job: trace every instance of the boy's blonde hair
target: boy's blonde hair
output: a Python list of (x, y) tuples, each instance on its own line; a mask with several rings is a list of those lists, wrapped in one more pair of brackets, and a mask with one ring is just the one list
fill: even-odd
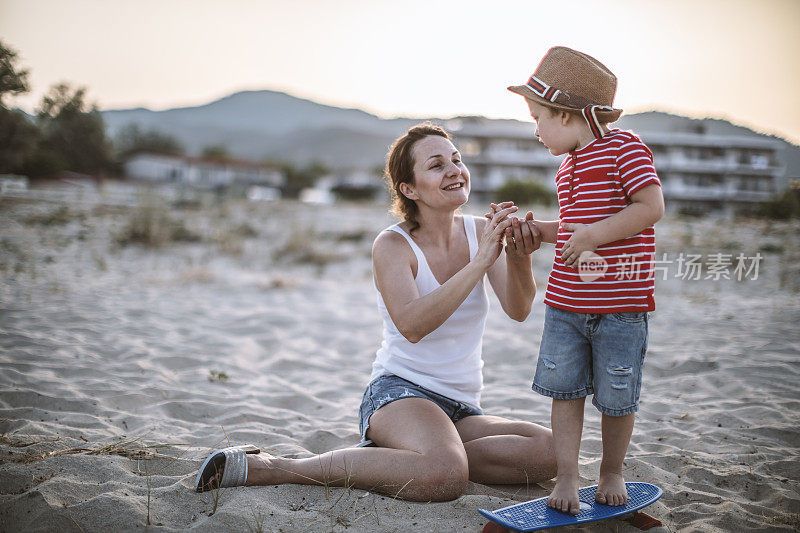
[[(527, 97), (525, 97), (526, 102), (532, 102), (543, 107), (547, 109), (551, 116), (559, 114), (563, 112), (578, 118), (578, 119), (583, 120), (582, 114), (580, 110), (571, 110), (550, 106), (543, 102), (533, 100)], [(611, 122), (600, 120), (599, 122), (602, 126), (606, 126)]]

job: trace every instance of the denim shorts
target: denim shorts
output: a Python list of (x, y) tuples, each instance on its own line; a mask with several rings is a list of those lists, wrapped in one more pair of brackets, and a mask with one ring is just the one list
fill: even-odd
[(644, 312), (633, 312), (590, 314), (567, 311), (546, 305), (544, 328), (532, 390), (555, 399), (574, 399), (594, 395), (592, 403), (601, 413), (613, 416), (623, 416), (637, 411), (642, 379), (642, 368), (648, 343), (648, 314)]
[(366, 439), (366, 434), (369, 427), (369, 420), (372, 414), (382, 407), (396, 400), (413, 397), (426, 399), (431, 401), (441, 408), (454, 423), (469, 416), (483, 414), (482, 410), (465, 403), (459, 402), (436, 393), (397, 376), (392, 374), (384, 374), (372, 381), (368, 386), (363, 397), (359, 413), (359, 426), (361, 437), (361, 443), (357, 446), (374, 446), (371, 440)]

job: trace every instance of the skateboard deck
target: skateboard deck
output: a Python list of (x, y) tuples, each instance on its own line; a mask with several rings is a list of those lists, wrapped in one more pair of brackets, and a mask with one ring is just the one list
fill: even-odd
[(595, 501), (597, 485), (583, 488), (579, 490), (579, 498), (581, 502), (581, 509), (578, 515), (573, 515), (549, 508), (547, 504), (547, 496), (538, 499), (492, 511), (479, 509), (480, 513), (494, 522), (515, 531), (526, 532), (561, 526), (574, 525), (629, 514), (645, 507), (656, 501), (664, 493), (661, 489), (651, 484), (638, 482), (628, 482), (626, 486), (628, 494), (628, 500), (626, 506), (608, 506)]

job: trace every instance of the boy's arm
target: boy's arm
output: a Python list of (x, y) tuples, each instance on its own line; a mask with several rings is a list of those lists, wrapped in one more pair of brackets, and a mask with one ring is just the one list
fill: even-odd
[(557, 237), (559, 224), (559, 220), (546, 221), (542, 220), (534, 220), (533, 222), (539, 230), (541, 234), (541, 241), (553, 244), (557, 243)]
[(574, 233), (567, 241), (562, 250), (562, 258), (567, 266), (576, 262), (582, 253), (586, 251), (593, 251), (598, 247), (604, 244), (633, 236), (654, 224), (664, 215), (664, 202), (661, 187), (653, 183), (643, 188), (631, 195), (632, 203), (614, 215), (589, 225), (581, 224), (564, 223), (561, 227)]

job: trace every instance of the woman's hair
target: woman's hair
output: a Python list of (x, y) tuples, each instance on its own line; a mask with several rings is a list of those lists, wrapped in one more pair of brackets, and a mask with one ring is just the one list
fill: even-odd
[(389, 151), (387, 162), (384, 172), (384, 178), (390, 190), (392, 200), (391, 213), (397, 216), (410, 224), (409, 234), (420, 226), (416, 218), (418, 211), (416, 202), (408, 198), (401, 192), (400, 187), (401, 183), (414, 184), (414, 162), (412, 150), (416, 143), (427, 136), (435, 135), (450, 140), (449, 136), (445, 130), (438, 126), (429, 122), (425, 122), (409, 129), (406, 134), (396, 140), (392, 145)]

